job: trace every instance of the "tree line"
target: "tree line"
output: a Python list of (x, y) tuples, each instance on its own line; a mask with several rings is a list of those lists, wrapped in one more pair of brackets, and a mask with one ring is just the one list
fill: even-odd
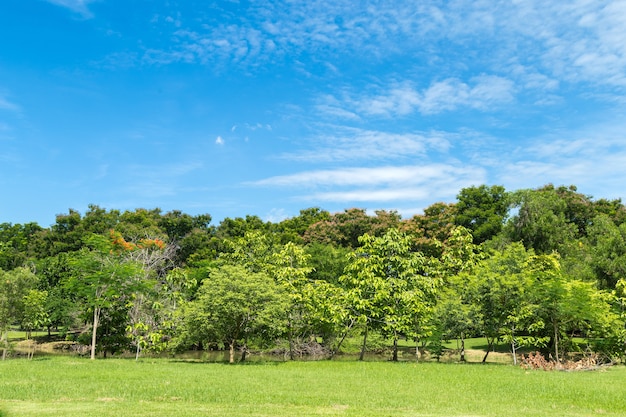
[(213, 226), (210, 214), (190, 215), (182, 212), (141, 209), (123, 212), (90, 205), (84, 215), (74, 210), (58, 215), (54, 224), (46, 229), (36, 224), (0, 224), (0, 325), (4, 358), (9, 347), (8, 330), (15, 325), (25, 331), (46, 329), (91, 347), (90, 357), (132, 351), (138, 356), (143, 352), (226, 349), (231, 361), (244, 360), (250, 349), (273, 350), (291, 356), (320, 352), (333, 357), (348, 337), (361, 339), (361, 359), (372, 339), (383, 338), (392, 344), (391, 358), (397, 361), (399, 339), (414, 341), (417, 355), (424, 348), (436, 356), (441, 354), (444, 340), (458, 339), (460, 360), (464, 360), (464, 342), (467, 337), (485, 336), (489, 345), (483, 361), (496, 342), (507, 341), (513, 354), (521, 347), (537, 348), (558, 362), (577, 347), (573, 338), (583, 338), (586, 347), (614, 359), (626, 355), (626, 208), (620, 200), (594, 199), (566, 186), (508, 191), (503, 187), (482, 185), (461, 189), (454, 203), (434, 203), (421, 214), (405, 220), (396, 212), (349, 209), (334, 214), (316, 207), (301, 210), (299, 215), (273, 224), (251, 215), (241, 218), (226, 218)]

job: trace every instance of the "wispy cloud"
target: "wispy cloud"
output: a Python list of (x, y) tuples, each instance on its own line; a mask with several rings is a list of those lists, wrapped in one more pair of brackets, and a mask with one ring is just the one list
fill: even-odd
[[(599, 190), (601, 197), (618, 197), (623, 194), (623, 180), (626, 176), (626, 146), (623, 133), (626, 128), (622, 123), (614, 126), (594, 126), (580, 131), (562, 132), (558, 135), (543, 136), (536, 138), (525, 147), (519, 150), (514, 157), (504, 155), (497, 170), (502, 181), (513, 189), (538, 186), (547, 183), (570, 185), (577, 185), (581, 190), (588, 189)], [(563, 136), (570, 137), (570, 140), (563, 140)]]
[(309, 191), (303, 191), (295, 198), (300, 200), (342, 203), (351, 201), (377, 203), (395, 201), (407, 202), (428, 199), (453, 198), (460, 188), (485, 182), (486, 174), (483, 169), (476, 167), (466, 167), (443, 164), (431, 164), (420, 166), (391, 166), (367, 168), (353, 168), (302, 172), (291, 175), (273, 177), (248, 184), (253, 186), (274, 187), (291, 187)]
[(21, 107), (0, 94), (0, 110), (6, 110), (14, 112), (19, 112), (21, 109)]
[(283, 176), (277, 176), (255, 182), (254, 185), (285, 186), (349, 186), (416, 183), (427, 182), (442, 176), (453, 176), (457, 175), (466, 176), (474, 172), (476, 168), (461, 168), (444, 164), (431, 164), (422, 166), (388, 166), (371, 168), (363, 167), (328, 170), (308, 171), (296, 174)]
[[(350, 56), (357, 60), (367, 59), (376, 63), (391, 62), (401, 56), (410, 56), (420, 68), (440, 74), (440, 80), (423, 91), (404, 84), (379, 97), (378, 107), (371, 107), (373, 112), (409, 112), (416, 108), (423, 113), (434, 113), (464, 105), (483, 107), (508, 98), (511, 93), (510, 76), (517, 76), (516, 83), (523, 88), (554, 88), (560, 80), (626, 87), (626, 33), (623, 29), (626, 13), (625, 2), (617, 0), (550, 2), (531, 0), (520, 2), (399, 2), (395, 0), (378, 0), (374, 2), (357, 2), (342, 0), (303, 2), (264, 0), (252, 4), (243, 2), (224, 8), (216, 7), (199, 22), (175, 18), (176, 25), (163, 21), (172, 36), (169, 45), (147, 45), (143, 60), (149, 63), (195, 62), (210, 65), (218, 71), (221, 63), (248, 68), (270, 63), (296, 64), (301, 56), (314, 56), (336, 72), (342, 71), (335, 65), (337, 56)], [(462, 81), (458, 74), (469, 70), (470, 62), (480, 60), (492, 78)], [(459, 47), (468, 52), (466, 56), (459, 53), (457, 61), (442, 61), (439, 50), (448, 46), (453, 49)], [(48, 0), (78, 11), (88, 12), (86, 0)], [(328, 111), (342, 109), (330, 106)]]
[(180, 191), (181, 185), (181, 179), (187, 175), (202, 168), (203, 164), (199, 162), (181, 162), (156, 166), (144, 165), (132, 165), (123, 171), (126, 173), (124, 180), (125, 191), (134, 195), (153, 199), (153, 198), (176, 195)]
[[(349, 107), (343, 112), (351, 115), (353, 111), (364, 115), (390, 117), (406, 116), (415, 112), (426, 114), (433, 114), (465, 108), (481, 110), (486, 110), (502, 104), (509, 103), (514, 100), (514, 82), (502, 77), (491, 75), (481, 75), (470, 79), (467, 83), (455, 78), (450, 78), (440, 81), (433, 82), (428, 88), (421, 90), (417, 89), (412, 82), (406, 82), (379, 88), (382, 92), (372, 96), (365, 95), (349, 97), (344, 104)], [(339, 100), (333, 96), (330, 100), (336, 107)], [(340, 114), (336, 110), (334, 114)]]
[(311, 149), (282, 154), (280, 158), (311, 163), (318, 162), (339, 162), (352, 161), (412, 159), (418, 156), (424, 156), (427, 151), (446, 152), (450, 146), (450, 139), (455, 135), (436, 131), (425, 133), (395, 133), (339, 126), (332, 126), (328, 125), (322, 127), (320, 132), (310, 137)]
[(94, 2), (94, 0), (44, 0), (55, 5), (67, 8), (68, 9), (85, 19), (89, 19), (93, 17), (93, 13), (89, 10), (88, 5)]

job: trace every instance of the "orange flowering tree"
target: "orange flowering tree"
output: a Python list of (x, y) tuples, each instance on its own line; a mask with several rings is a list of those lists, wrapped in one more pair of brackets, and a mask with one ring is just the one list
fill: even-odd
[(140, 274), (135, 278), (138, 282), (137, 291), (132, 292), (127, 303), (129, 310), (129, 323), (126, 330), (135, 348), (137, 359), (142, 349), (162, 350), (168, 337), (166, 333), (166, 328), (170, 327), (172, 314), (176, 306), (176, 296), (178, 287), (188, 285), (184, 279), (186, 275), (171, 274), (176, 247), (166, 243), (160, 238), (143, 238), (135, 242), (128, 242), (118, 231), (110, 230), (109, 237), (112, 247), (112, 251), (139, 265), (141, 269)]

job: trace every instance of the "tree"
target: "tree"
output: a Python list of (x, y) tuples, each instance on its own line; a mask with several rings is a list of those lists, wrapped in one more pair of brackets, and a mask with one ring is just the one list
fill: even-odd
[(398, 361), (398, 338), (402, 335), (417, 335), (419, 324), (431, 313), (440, 280), (428, 273), (427, 259), (420, 253), (411, 251), (411, 238), (395, 229), (390, 229), (386, 234), (378, 238), (365, 234), (359, 239), (362, 246), (349, 255), (349, 263), (341, 280), (346, 289), (356, 320), (365, 324), (365, 328), (361, 358), (362, 359), (367, 339), (367, 328), (372, 327), (379, 329), (384, 335), (392, 337), (393, 343), (392, 360)]
[(610, 289), (614, 289), (618, 281), (626, 276), (626, 222), (618, 226), (607, 215), (598, 215), (594, 220), (592, 225), (588, 227), (589, 235), (589, 241), (591, 256), (587, 263), (590, 264), (596, 275), (599, 284), (601, 288)]
[(289, 303), (284, 291), (264, 272), (251, 272), (242, 266), (224, 265), (207, 271), (208, 275), (203, 281), (196, 300), (188, 303), (183, 309), (184, 325), (182, 336), (186, 341), (202, 341), (217, 344), (224, 342), (228, 347), (230, 364), (235, 362), (235, 348), (240, 345), (243, 349), (242, 360), (244, 360), (248, 342), (251, 338), (256, 337), (267, 340), (282, 333), (285, 325), (284, 320)]
[(292, 242), (300, 244), (304, 243), (303, 237), (307, 229), (313, 224), (324, 221), (330, 220), (330, 213), (317, 207), (313, 207), (307, 209), (301, 210), (299, 215), (282, 221), (275, 226), (276, 229), (280, 236), (279, 241), (283, 244), (288, 242)]
[(438, 258), (442, 255), (443, 250), (442, 243), (446, 241), (450, 236), (455, 226), (454, 219), (456, 211), (456, 207), (452, 204), (440, 203), (435, 203), (425, 209), (423, 215), (416, 215), (410, 219), (402, 223), (401, 228), (402, 231), (411, 235), (414, 241), (413, 244), (416, 249), (428, 256)]
[(73, 266), (82, 274), (70, 278), (66, 284), (69, 290), (79, 295), (79, 296), (93, 312), (91, 350), (91, 359), (95, 359), (98, 327), (103, 310), (112, 309), (120, 304), (120, 299), (128, 296), (134, 292), (139, 282), (133, 278), (141, 275), (141, 267), (138, 263), (130, 261), (124, 256), (124, 251), (131, 249), (123, 244), (119, 245), (109, 237), (93, 234), (86, 242), (86, 247), (76, 254), (72, 261)]
[(440, 271), (443, 282), (442, 289), (438, 292), (435, 312), (431, 326), (434, 330), (435, 346), (443, 346), (437, 338), (448, 338), (452, 337), (460, 339), (460, 360), (465, 362), (465, 337), (478, 329), (478, 313), (476, 305), (473, 301), (475, 293), (475, 280), (471, 279), (470, 274), (482, 258), (479, 247), (473, 243), (473, 237), (469, 230), (461, 226), (456, 226), (450, 233), (449, 237), (442, 246), (443, 251), (440, 258)]
[(536, 316), (544, 326), (536, 326), (543, 335), (550, 338), (550, 345), (556, 361), (559, 362), (568, 348), (561, 342), (569, 339), (573, 333), (579, 332), (586, 336), (594, 335), (600, 337), (607, 335), (618, 322), (618, 318), (611, 308), (611, 295), (606, 292), (596, 289), (593, 283), (572, 279), (563, 274), (557, 253), (549, 255), (535, 255), (530, 258), (529, 267), (535, 281), (533, 286), (538, 307)]
[(30, 289), (27, 294), (23, 296), (24, 310), (21, 322), (22, 328), (26, 330), (28, 340), (31, 336), (32, 330), (38, 329), (46, 326), (49, 320), (46, 308), (46, 300), (48, 295), (47, 291), (43, 291), (35, 289)]
[(309, 257), (312, 270), (309, 275), (309, 278), (314, 281), (323, 281), (334, 284), (338, 284), (340, 275), (341, 277), (347, 263), (347, 257), (349, 249), (328, 244), (316, 243), (311, 243), (304, 248)]
[(534, 307), (532, 303), (533, 298), (528, 293), (532, 288), (533, 281), (527, 270), (527, 264), (532, 251), (528, 252), (521, 243), (512, 243), (501, 251), (494, 252), (480, 263), (468, 278), (472, 281), (473, 297), (479, 317), (480, 329), (487, 339), (488, 347), (482, 362), (485, 362), (497, 339), (507, 335), (511, 344), (513, 356), (519, 342), (516, 338), (517, 332), (522, 332), (532, 327), (533, 323), (525, 323), (533, 318)]
[(313, 270), (309, 265), (309, 257), (301, 246), (289, 242), (272, 255), (268, 269), (269, 274), (273, 277), (276, 283), (284, 289), (290, 301), (287, 317), (287, 333), (289, 344), (289, 351), (290, 359), (294, 360), (294, 335), (298, 322), (303, 322), (305, 294), (304, 288), (308, 282), (308, 274)]
[(304, 235), (305, 242), (310, 243), (316, 242), (351, 248), (357, 248), (359, 245), (359, 237), (367, 233), (372, 236), (382, 236), (389, 228), (398, 227), (401, 217), (397, 212), (380, 210), (375, 212), (377, 216), (369, 216), (364, 209), (353, 208), (348, 209), (343, 212), (333, 214), (328, 220), (323, 220), (310, 225)]
[(37, 278), (28, 268), (20, 267), (7, 272), (0, 270), (0, 328), (1, 336), (0, 341), (4, 341), (2, 359), (6, 359), (6, 353), (9, 346), (8, 337), (8, 333), (9, 327), (13, 324), (19, 323), (24, 318), (25, 298), (30, 290), (35, 288), (37, 282)]
[(272, 258), (275, 252), (275, 245), (271, 236), (266, 233), (259, 230), (246, 231), (242, 237), (236, 237), (225, 240), (224, 244), (226, 251), (220, 254), (220, 261), (231, 264), (240, 265), (245, 267), (253, 272), (259, 272), (263, 271), (267, 272), (269, 267), (272, 263)]
[(37, 223), (28, 223), (23, 225), (19, 224), (3, 223), (0, 226), (0, 269), (5, 270), (10, 270), (25, 265), (26, 261), (33, 256), (30, 250), (31, 243), (42, 229)]
[(47, 321), (48, 335), (51, 335), (51, 328), (56, 328), (64, 336), (66, 332), (76, 324), (75, 319), (77, 315), (78, 304), (74, 293), (69, 290), (66, 285), (73, 275), (79, 274), (71, 264), (71, 256), (66, 253), (61, 253), (57, 255), (36, 260), (34, 263), (36, 274), (39, 279), (38, 289), (47, 292), (45, 308), (48, 319)]
[(571, 241), (576, 237), (578, 230), (577, 226), (566, 219), (567, 203), (553, 190), (521, 190), (511, 194), (513, 205), (517, 207), (518, 213), (510, 219), (506, 227), (506, 232), (512, 241), (521, 241), (527, 249), (532, 249), (538, 254), (548, 254), (554, 251), (558, 251), (564, 245)]
[(505, 218), (508, 213), (508, 194), (503, 186), (496, 185), (489, 187), (485, 185), (477, 187), (474, 186), (462, 189), (457, 196), (456, 211), (454, 220), (456, 225), (459, 225), (471, 230), (476, 245), (490, 239), (499, 233), (503, 226)]

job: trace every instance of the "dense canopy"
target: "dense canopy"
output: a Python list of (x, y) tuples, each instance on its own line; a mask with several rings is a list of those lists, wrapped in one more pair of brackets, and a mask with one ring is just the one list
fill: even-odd
[(333, 214), (317, 207), (302, 210), (299, 216), (274, 223), (250, 214), (244, 218), (227, 218), (214, 225), (209, 214), (191, 216), (177, 210), (165, 213), (158, 209), (109, 210), (93, 205), (83, 214), (73, 210), (59, 216), (49, 229), (35, 224), (0, 224), (0, 321), (5, 351), (9, 347), (7, 333), (10, 328), (53, 330), (92, 348), (92, 357), (126, 351), (178, 351), (192, 349), (228, 349), (233, 362), (238, 349), (244, 357), (250, 349), (267, 349), (295, 356), (310, 353), (336, 354), (347, 336), (361, 337), (363, 353), (368, 347), (368, 337), (383, 337), (393, 345), (392, 359), (397, 360), (398, 339), (414, 340), (416, 348), (437, 354), (443, 340), (482, 336), (491, 344), (502, 340), (510, 344), (513, 355), (519, 347), (533, 347), (559, 361), (578, 346), (573, 339), (584, 340), (584, 346), (613, 359), (626, 354), (626, 208), (620, 200), (595, 199), (577, 192), (576, 187), (546, 185), (541, 188), (507, 191), (501, 186), (483, 185), (461, 189), (455, 204), (434, 203), (421, 214), (405, 220), (395, 212), (379, 211), (371, 214), (357, 207)]

